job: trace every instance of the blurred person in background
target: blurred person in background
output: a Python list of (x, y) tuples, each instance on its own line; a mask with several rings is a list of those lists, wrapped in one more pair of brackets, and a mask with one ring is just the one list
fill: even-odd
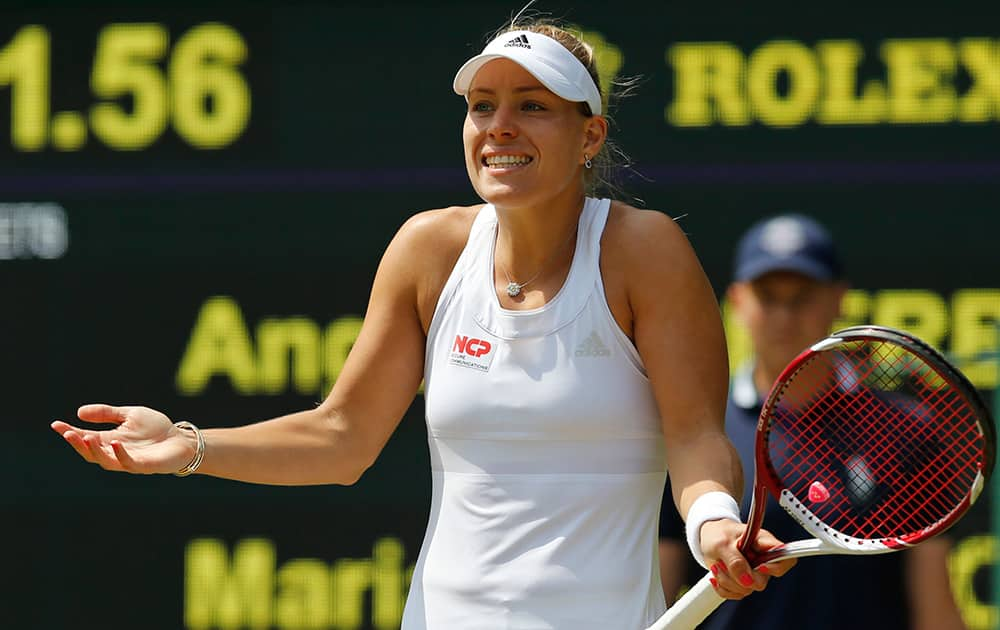
[[(744, 232), (735, 251), (734, 280), (725, 293), (732, 310), (749, 332), (753, 357), (732, 376), (725, 420), (726, 432), (740, 454), (746, 475), (741, 514), (746, 518), (750, 508), (756, 427), (762, 404), (779, 374), (800, 352), (830, 333), (847, 289), (840, 255), (828, 230), (813, 219), (799, 214), (785, 214), (762, 220)], [(810, 630), (956, 630), (965, 628), (952, 595), (946, 563), (951, 543), (940, 536), (907, 551), (876, 556), (821, 556), (805, 558), (795, 570), (794, 578), (780, 581), (765, 591), (739, 601), (726, 601), (698, 627), (707, 630), (780, 629), (787, 618), (809, 619)], [(701, 578), (683, 542), (683, 524), (675, 508), (664, 501), (660, 526), (661, 576), (667, 602), (673, 601), (685, 585)], [(788, 541), (810, 537), (770, 496), (763, 521), (777, 537)]]
[[(738, 598), (765, 587), (770, 576), (783, 574), (795, 561), (776, 562), (766, 574), (751, 569), (735, 545), (743, 530), (734, 496), (743, 486), (739, 459), (722, 429), (728, 370), (723, 329), (713, 290), (683, 233), (667, 215), (592, 196), (607, 160), (607, 122), (592, 49), (567, 30), (539, 22), (510, 25), (458, 71), (453, 89), (468, 100), (463, 137), (468, 178), (485, 204), (420, 212), (405, 223), (388, 246), (376, 275), (362, 330), (331, 393), (317, 408), (243, 426), (202, 430), (146, 407), (91, 404), (78, 409), (81, 421), (115, 425), (109, 430), (90, 430), (57, 421), (51, 426), (86, 460), (112, 471), (209, 475), (265, 485), (352, 484), (374, 463), (423, 383), (433, 481), (430, 519), (403, 614), (403, 630), (519, 629), (642, 630), (666, 610), (656, 560), (659, 505), (669, 459), (678, 509), (688, 517), (692, 552), (708, 563), (724, 562), (730, 569), (717, 577), (719, 594)], [(394, 147), (402, 160), (421, 155), (420, 113), (412, 109), (414, 131)], [(765, 549), (779, 543), (765, 531), (756, 543)]]

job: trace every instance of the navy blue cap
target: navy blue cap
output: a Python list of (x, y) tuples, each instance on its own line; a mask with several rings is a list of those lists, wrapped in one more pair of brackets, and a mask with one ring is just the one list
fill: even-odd
[(831, 235), (823, 226), (811, 218), (797, 214), (785, 214), (764, 220), (753, 225), (742, 237), (737, 247), (734, 265), (734, 277), (736, 281), (751, 281), (767, 273), (780, 271), (793, 272), (821, 281), (831, 281), (841, 278), (842, 265)]

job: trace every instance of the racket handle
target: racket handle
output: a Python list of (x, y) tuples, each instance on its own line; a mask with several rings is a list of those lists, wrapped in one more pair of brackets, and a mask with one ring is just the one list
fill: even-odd
[(701, 579), (666, 611), (659, 619), (645, 630), (693, 630), (713, 611), (725, 600), (717, 594), (710, 582), (711, 574), (707, 574)]

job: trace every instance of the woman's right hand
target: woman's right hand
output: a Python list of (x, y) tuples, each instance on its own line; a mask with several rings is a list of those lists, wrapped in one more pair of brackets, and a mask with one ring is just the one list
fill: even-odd
[(107, 470), (146, 474), (165, 473), (174, 473), (192, 461), (197, 448), (197, 439), (193, 432), (176, 427), (166, 415), (150, 408), (138, 406), (112, 406), (104, 404), (91, 404), (80, 407), (78, 417), (85, 422), (97, 424), (115, 424), (114, 428), (103, 430), (83, 429), (58, 420), (50, 425), (86, 461), (97, 464)]
[[(728, 519), (721, 519), (706, 522), (702, 527), (701, 533), (703, 550), (707, 562), (711, 562), (712, 584), (718, 594), (725, 599), (742, 599), (752, 592), (764, 590), (771, 577), (779, 577), (785, 574), (796, 564), (797, 560), (792, 558), (761, 565), (751, 570), (751, 565), (738, 548), (738, 544), (742, 537), (747, 525)], [(765, 529), (760, 529), (753, 544), (755, 550), (762, 551), (779, 546), (783, 543)]]

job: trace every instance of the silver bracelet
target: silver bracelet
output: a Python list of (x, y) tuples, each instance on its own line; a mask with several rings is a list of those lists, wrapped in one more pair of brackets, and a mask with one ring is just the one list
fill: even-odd
[(181, 477), (187, 476), (195, 472), (201, 464), (205, 451), (205, 441), (202, 432), (193, 423), (186, 421), (180, 421), (173, 424), (176, 428), (188, 431), (194, 433), (197, 439), (197, 446), (195, 455), (189, 463), (177, 471), (172, 474)]

